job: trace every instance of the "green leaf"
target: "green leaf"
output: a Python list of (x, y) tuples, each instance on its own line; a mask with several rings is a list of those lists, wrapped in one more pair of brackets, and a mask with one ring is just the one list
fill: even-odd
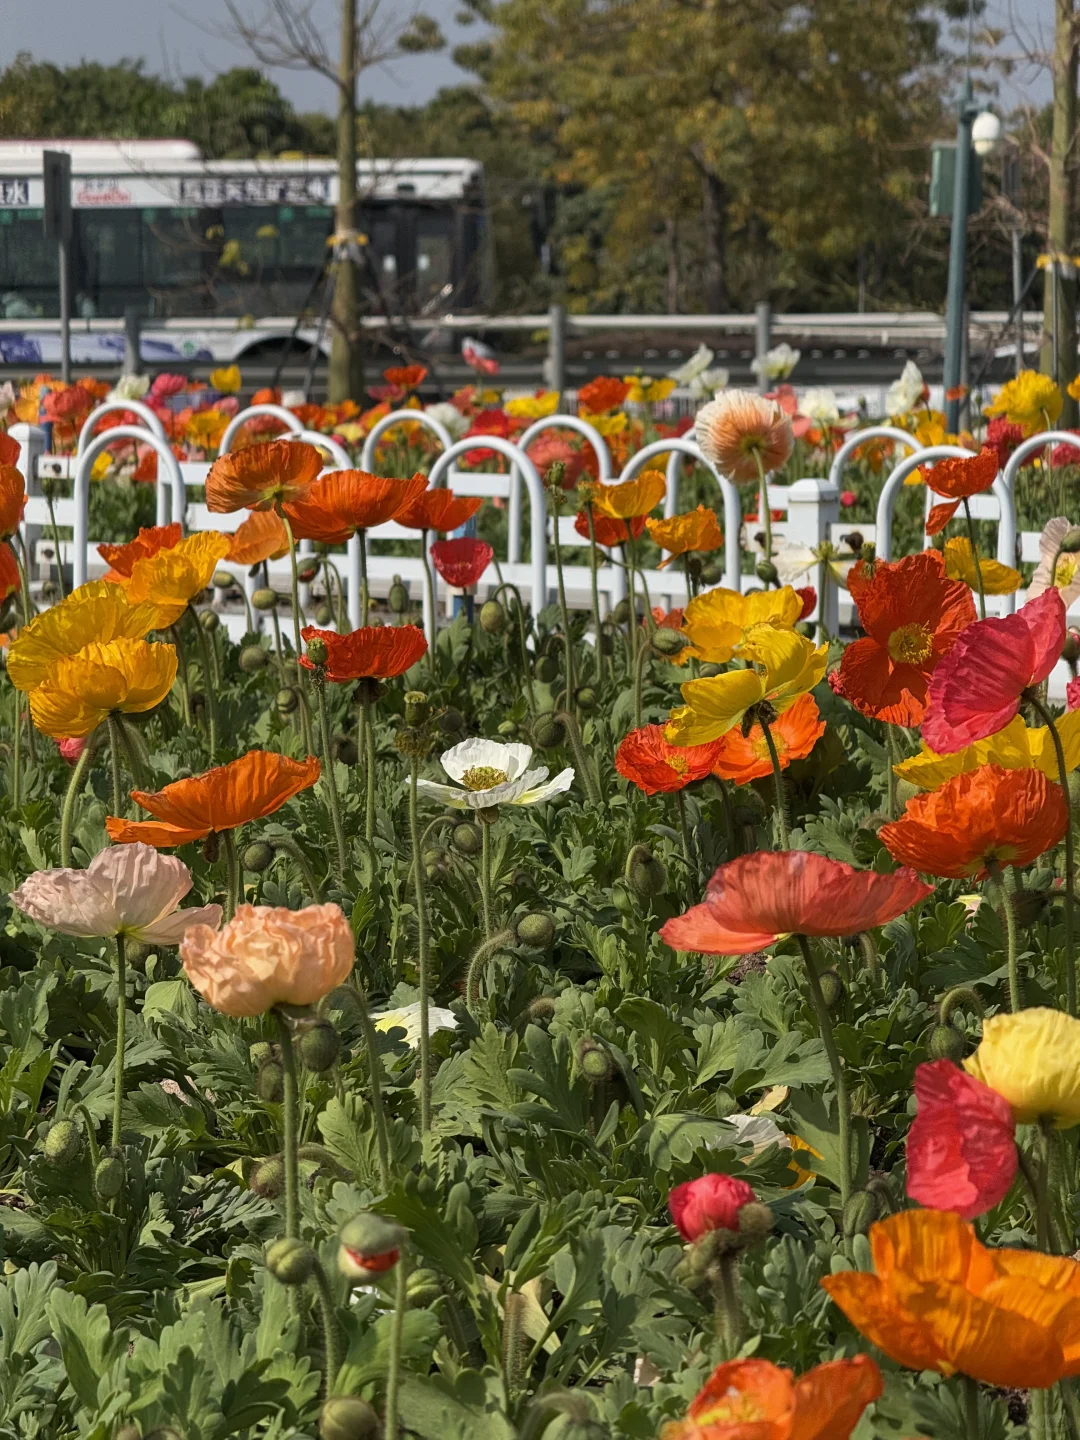
[(701, 1149), (718, 1146), (733, 1139), (732, 1128), (723, 1121), (692, 1113), (669, 1113), (655, 1117), (644, 1125), (638, 1133), (638, 1138), (645, 1140), (650, 1164), (664, 1174), (670, 1172), (676, 1162), (687, 1163)]
[(157, 1014), (176, 1014), (186, 1022), (194, 1023), (198, 1016), (198, 1004), (190, 983), (184, 977), (174, 979), (158, 981), (148, 987), (143, 998), (142, 1014), (145, 1019)]
[[(841, 1151), (835, 1101), (827, 1108), (823, 1097), (804, 1091), (795, 1091), (788, 1100), (788, 1112), (795, 1133), (821, 1157), (813, 1160), (812, 1169), (840, 1187)], [(853, 1183), (858, 1188), (865, 1184), (868, 1172), (870, 1143), (868, 1123), (864, 1117), (853, 1117), (851, 1127), (851, 1168)]]
[(55, 1289), (48, 1300), (47, 1309), (53, 1333), (59, 1345), (68, 1380), (82, 1405), (92, 1411), (97, 1408), (99, 1382), (114, 1362), (127, 1348), (127, 1333), (114, 1326), (107, 1309), (103, 1304), (88, 1305), (84, 1297), (62, 1289)]

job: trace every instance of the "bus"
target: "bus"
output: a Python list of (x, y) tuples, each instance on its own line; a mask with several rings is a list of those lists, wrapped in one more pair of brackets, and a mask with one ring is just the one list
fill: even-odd
[[(336, 161), (299, 155), (239, 161), (206, 161), (194, 144), (183, 140), (0, 140), (0, 361), (11, 365), (48, 363), (59, 354), (57, 249), (43, 240), (43, 150), (66, 150), (72, 155), (72, 355), (76, 363), (114, 362), (123, 345), (115, 322), (134, 306), (142, 320), (146, 360), (229, 360), (272, 351), (290, 334), (298, 314), (312, 315), (302, 334), (314, 338), (338, 190)], [(366, 237), (361, 278), (368, 315), (423, 317), (482, 311), (491, 305), (492, 266), (483, 166), (471, 159), (408, 159), (357, 160), (360, 233)]]

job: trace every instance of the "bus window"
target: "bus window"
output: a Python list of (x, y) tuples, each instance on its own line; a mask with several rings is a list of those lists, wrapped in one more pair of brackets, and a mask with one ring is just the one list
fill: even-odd
[(141, 216), (139, 211), (117, 209), (100, 211), (78, 210), (74, 212), (75, 294), (76, 308), (85, 316), (121, 316), (127, 304), (142, 304), (145, 296), (141, 272)]
[(279, 244), (279, 261), (283, 269), (307, 271), (313, 273), (323, 264), (328, 254), (326, 242), (333, 230), (333, 211), (330, 207), (310, 206), (306, 207), (280, 207), (278, 214)]
[(45, 243), (43, 236), (43, 212), (39, 209), (1, 209), (0, 214), (0, 311), (5, 319), (31, 318), (38, 315), (55, 316), (58, 312), (58, 265), (56, 247)]
[(452, 213), (437, 211), (420, 211), (416, 221), (416, 269), (414, 281), (416, 303), (421, 306), (437, 295), (452, 278), (454, 254), (454, 232)]
[(164, 208), (142, 210), (142, 276), (144, 284), (151, 288), (185, 287), (199, 284), (202, 277), (203, 257), (208, 247), (199, 230), (199, 212), (193, 208)]

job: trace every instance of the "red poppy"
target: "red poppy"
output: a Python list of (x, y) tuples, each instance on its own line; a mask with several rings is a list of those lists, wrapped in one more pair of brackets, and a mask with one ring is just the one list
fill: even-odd
[(997, 733), (1018, 713), (1024, 691), (1048, 678), (1059, 658), (1065, 637), (1065, 610), (1060, 591), (1052, 587), (1010, 616), (983, 620), (970, 624), (935, 671), (927, 693), (927, 709), (921, 732), (925, 743), (938, 754), (949, 754)]
[(50, 422), (70, 421), (79, 416), (87, 414), (94, 408), (94, 396), (80, 385), (76, 384), (63, 389), (50, 391), (46, 396), (44, 403), (44, 418)]
[(589, 382), (578, 390), (577, 399), (579, 410), (592, 414), (601, 414), (616, 408), (626, 400), (630, 387), (623, 381), (613, 377), (600, 376)]
[(935, 506), (929, 518), (935, 521), (936, 529), (931, 529), (928, 521), (927, 534), (936, 534), (951, 518), (961, 501), (975, 494), (989, 490), (997, 476), (1000, 462), (996, 448), (983, 448), (976, 456), (948, 458), (938, 461), (933, 467), (930, 478), (931, 487), (935, 493), (950, 497), (949, 503)]
[(482, 497), (457, 496), (445, 488), (430, 488), (421, 492), (394, 516), (395, 520), (406, 528), (435, 531), (445, 533), (458, 529), (476, 514), (483, 502)]
[(942, 556), (934, 550), (903, 558), (894, 564), (877, 562), (868, 580), (861, 562), (850, 571), (848, 585), (866, 635), (845, 648), (840, 667), (843, 693), (862, 713), (892, 724), (911, 726), (919, 724), (925, 715), (931, 674), (975, 620), (975, 608), (969, 586), (946, 578)]
[(0, 602), (6, 600), (8, 596), (19, 591), (21, 583), (17, 562), (11, 546), (5, 541), (0, 541)]
[[(22, 473), (13, 465), (0, 460), (0, 539), (6, 539), (15, 533), (21, 522), (26, 500), (25, 484)], [(8, 436), (0, 436), (3, 440), (7, 440)]]
[[(328, 658), (322, 668), (328, 681), (346, 682), (363, 678), (387, 679), (404, 673), (427, 651), (427, 641), (422, 630), (412, 625), (362, 627), (345, 634), (309, 627), (300, 631), (305, 643), (317, 638), (325, 644)], [(300, 657), (300, 663), (308, 669), (318, 669), (306, 655)]]
[(675, 950), (727, 955), (748, 954), (763, 949), (788, 934), (837, 937), (872, 929), (897, 917), (934, 890), (906, 868), (887, 875), (860, 870), (809, 851), (754, 852), (719, 867), (708, 884), (705, 902), (670, 920), (658, 932), (665, 943)]
[[(609, 548), (637, 538), (644, 532), (646, 516), (634, 517), (627, 521), (606, 516), (593, 509), (593, 528), (596, 544), (604, 548)], [(579, 511), (575, 518), (575, 531), (585, 539), (589, 539), (588, 514), (584, 511)]]
[(0, 430), (0, 466), (16, 466), (21, 453), (21, 445), (8, 433)]
[(141, 528), (133, 541), (122, 544), (98, 544), (98, 553), (109, 566), (113, 577), (130, 578), (136, 563), (161, 551), (174, 548), (182, 539), (182, 527), (178, 521), (164, 526)]
[(386, 368), (383, 372), (384, 378), (388, 385), (404, 391), (415, 390), (427, 376), (428, 371), (426, 366), (417, 364), (413, 365)]
[[(1023, 426), (1011, 423), (1004, 415), (991, 420), (987, 426), (983, 448), (993, 449), (997, 456), (999, 467), (1004, 467), (1010, 457), (1025, 438)], [(1035, 454), (1030, 459), (1036, 459)]]
[(674, 1223), (685, 1242), (693, 1243), (710, 1231), (721, 1229), (737, 1232), (739, 1228), (739, 1213), (744, 1205), (757, 1202), (757, 1195), (748, 1182), (723, 1173), (710, 1173), (673, 1187), (668, 1196), (668, 1206)]
[(1062, 840), (1070, 811), (1059, 786), (1036, 769), (1008, 769), (995, 765), (986, 765), (955, 776), (936, 790), (913, 796), (899, 820), (882, 825), (878, 837), (895, 859), (921, 872), (947, 878), (985, 878), (990, 864), (1022, 867)]
[(797, 620), (805, 620), (812, 614), (817, 602), (817, 593), (814, 586), (805, 586), (796, 588), (796, 594), (802, 599), (802, 608)]
[[(466, 438), (474, 436), (491, 435), (508, 440), (513, 430), (513, 420), (501, 408), (489, 408), (480, 411), (473, 417), (470, 428), (466, 433)], [(497, 456), (492, 448), (479, 448), (467, 451), (464, 456), (464, 460), (471, 465), (486, 463)]]
[[(1059, 467), (1080, 465), (1080, 447), (1067, 443), (1062, 443), (1055, 446), (1051, 452), (1051, 462), (1055, 467)], [(1080, 435), (1080, 431), (1073, 432)]]
[(711, 772), (720, 746), (719, 742), (677, 748), (666, 741), (663, 725), (648, 725), (630, 732), (619, 745), (615, 758), (616, 771), (648, 795), (675, 792), (694, 782), (702, 779)]
[(445, 582), (454, 588), (467, 589), (477, 584), (493, 558), (493, 549), (488, 543), (473, 537), (461, 537), (435, 542), (430, 548), (430, 554), (436, 569)]
[(1018, 1166), (1015, 1138), (1016, 1123), (1011, 1107), (1003, 1096), (945, 1059), (917, 1066), (913, 1087), (919, 1107), (907, 1137), (907, 1194), (926, 1208), (954, 1212), (968, 1221), (991, 1210), (1007, 1195)]
[(427, 478), (419, 473), (408, 479), (394, 479), (377, 476), (361, 470), (338, 470), (326, 472), (301, 498), (285, 504), (284, 511), (293, 528), (295, 536), (329, 544), (343, 544), (355, 531), (371, 529), (395, 517), (427, 488)]
[(133, 481), (143, 483), (155, 483), (158, 477), (158, 458), (156, 452), (148, 447), (139, 456), (137, 464), (132, 476)]

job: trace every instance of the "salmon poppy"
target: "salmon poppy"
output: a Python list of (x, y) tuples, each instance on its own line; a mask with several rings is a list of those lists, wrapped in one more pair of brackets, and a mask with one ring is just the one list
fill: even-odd
[(275, 440), (251, 445), (220, 457), (213, 462), (206, 481), (206, 502), (210, 512), (227, 513), (242, 509), (263, 510), (285, 501), (295, 501), (305, 496), (322, 471), (324, 462), (318, 449), (303, 441)]
[(17, 561), (11, 546), (6, 541), (0, 540), (0, 603), (10, 595), (19, 591), (21, 587), (21, 579)]
[(453, 588), (468, 589), (476, 585), (493, 559), (493, 548), (486, 542), (472, 536), (434, 542), (429, 551), (435, 568), (444, 581)]
[(898, 917), (918, 901), (934, 892), (909, 869), (890, 874), (862, 871), (812, 852), (786, 850), (748, 854), (719, 867), (708, 884), (704, 902), (669, 920), (658, 933), (674, 950), (727, 955), (750, 954), (790, 934), (837, 937), (872, 929)]
[(209, 585), (215, 571), (230, 549), (231, 537), (216, 531), (205, 531), (188, 536), (170, 549), (164, 549), (135, 561), (126, 587), (129, 600), (133, 605), (145, 602), (157, 608), (157, 620), (154, 628), (160, 629), (175, 623), (183, 614), (188, 605)]
[(956, 776), (936, 790), (912, 797), (900, 818), (881, 827), (878, 837), (895, 859), (921, 872), (947, 878), (985, 878), (989, 866), (1025, 866), (1060, 841), (1064, 834), (1070, 810), (1059, 786), (1035, 769), (1007, 769), (994, 765), (986, 765)]
[(284, 523), (275, 510), (253, 511), (231, 536), (229, 549), (224, 558), (227, 562), (250, 567), (260, 564), (267, 560), (280, 558), (288, 552), (288, 537)]
[(696, 510), (666, 519), (656, 520), (651, 518), (645, 521), (651, 537), (660, 548), (671, 553), (657, 566), (661, 570), (670, 564), (677, 556), (691, 552), (708, 553), (723, 545), (723, 536), (714, 511), (699, 504)]
[(160, 703), (169, 693), (177, 672), (177, 655), (173, 645), (149, 643), (145, 640), (122, 637), (103, 643), (94, 642), (50, 665), (40, 684), (30, 692), (30, 708), (35, 726), (41, 733), (57, 739), (86, 737), (113, 713), (143, 713)]
[(998, 732), (1018, 713), (1024, 691), (1048, 678), (1060, 656), (1065, 637), (1065, 608), (1057, 589), (1051, 589), (1027, 603), (1011, 616), (982, 620), (969, 625), (935, 671), (927, 695), (927, 710), (922, 729), (923, 740), (938, 754), (948, 754)]
[(342, 544), (356, 532), (370, 529), (394, 518), (427, 488), (427, 478), (419, 473), (407, 480), (380, 477), (361, 470), (337, 470), (328, 472), (312, 486), (302, 498), (285, 503), (284, 510), (297, 537), (329, 544)]
[[(729, 730), (718, 742), (712, 773), (737, 785), (741, 785), (773, 773), (768, 745), (761, 724), (754, 724), (745, 736), (740, 726)], [(769, 727), (781, 768), (787, 768), (792, 761), (807, 757), (826, 728), (814, 697), (808, 693), (800, 696), (793, 705), (779, 714)]]
[[(593, 535), (598, 546), (609, 548), (639, 537), (643, 532), (645, 524), (645, 516), (633, 517), (627, 521), (610, 517), (594, 510), (593, 517)], [(589, 518), (587, 512), (581, 511), (576, 514), (574, 527), (576, 532), (585, 539), (589, 539)]]
[(422, 630), (413, 625), (361, 627), (346, 634), (309, 627), (302, 629), (301, 635), (305, 643), (317, 638), (326, 645), (327, 659), (323, 666), (317, 666), (306, 656), (300, 656), (300, 663), (308, 669), (322, 669), (326, 679), (336, 682), (345, 682), (365, 678), (384, 680), (404, 673), (427, 651), (427, 641)]
[(891, 564), (876, 563), (869, 579), (865, 579), (861, 570), (852, 592), (865, 635), (845, 648), (839, 671), (844, 694), (860, 712), (892, 724), (911, 726), (919, 724), (925, 715), (931, 674), (976, 619), (971, 590), (963, 583), (946, 578), (941, 556), (936, 551), (926, 551)]
[(213, 832), (224, 832), (274, 813), (299, 792), (313, 785), (320, 776), (320, 762), (312, 756), (300, 763), (274, 752), (253, 750), (237, 760), (194, 777), (177, 781), (154, 793), (131, 791), (132, 798), (155, 818), (151, 821), (133, 821), (111, 816), (106, 819), (106, 831), (115, 843), (144, 842), (158, 848), (169, 848), (205, 838)]
[(600, 376), (587, 383), (578, 390), (577, 399), (579, 410), (592, 414), (601, 414), (614, 409), (623, 404), (629, 394), (630, 388), (625, 382), (614, 377)]
[(667, 486), (664, 474), (657, 470), (645, 470), (639, 475), (629, 480), (608, 484), (601, 482), (589, 483), (588, 493), (595, 511), (614, 519), (625, 520), (647, 516), (664, 498)]
[(717, 1367), (691, 1404), (684, 1419), (663, 1426), (659, 1440), (848, 1440), (866, 1407), (882, 1395), (883, 1383), (879, 1368), (869, 1356), (858, 1355), (851, 1358), (822, 1363), (795, 1380), (791, 1371), (760, 1358), (731, 1360)]
[(750, 392), (729, 389), (721, 391), (697, 412), (694, 429), (695, 437), (705, 459), (714, 464), (731, 480), (737, 483), (757, 481), (760, 476), (781, 468), (791, 456), (794, 440), (791, 420), (776, 401)]
[(409, 529), (429, 530), (445, 533), (458, 529), (476, 514), (483, 502), (482, 497), (457, 496), (445, 488), (437, 487), (422, 491), (393, 516), (398, 523)]
[(918, 1108), (906, 1140), (907, 1194), (924, 1207), (949, 1211), (969, 1220), (985, 1213), (1005, 1199), (1018, 1168), (1015, 1134), (1017, 1122), (1007, 1099), (945, 1058), (917, 1066), (913, 1086)]
[(620, 743), (614, 758), (617, 772), (648, 795), (678, 791), (710, 774), (720, 742), (676, 748), (665, 739), (663, 725), (648, 725), (632, 731)]
[(178, 521), (167, 525), (140, 529), (136, 537), (131, 541), (121, 544), (99, 544), (97, 548), (100, 556), (109, 565), (111, 574), (105, 578), (120, 582), (129, 578), (136, 562), (155, 554), (164, 549), (171, 549), (182, 540), (182, 527)]
[(990, 1385), (1017, 1389), (1047, 1388), (1063, 1378), (1080, 1374), (1080, 1265), (1072, 1259), (1029, 1250), (983, 1247), (970, 1224), (955, 1214), (936, 1210), (907, 1210), (871, 1226), (869, 1236), (875, 1273), (853, 1270), (827, 1276), (820, 1282), (858, 1331), (898, 1363), (916, 1371), (933, 1370), (947, 1376), (960, 1373)]
[[(26, 500), (24, 479), (22, 473), (11, 464), (0, 463), (0, 540), (9, 539), (18, 528), (21, 522)], [(7, 436), (0, 436), (7, 441)]]

